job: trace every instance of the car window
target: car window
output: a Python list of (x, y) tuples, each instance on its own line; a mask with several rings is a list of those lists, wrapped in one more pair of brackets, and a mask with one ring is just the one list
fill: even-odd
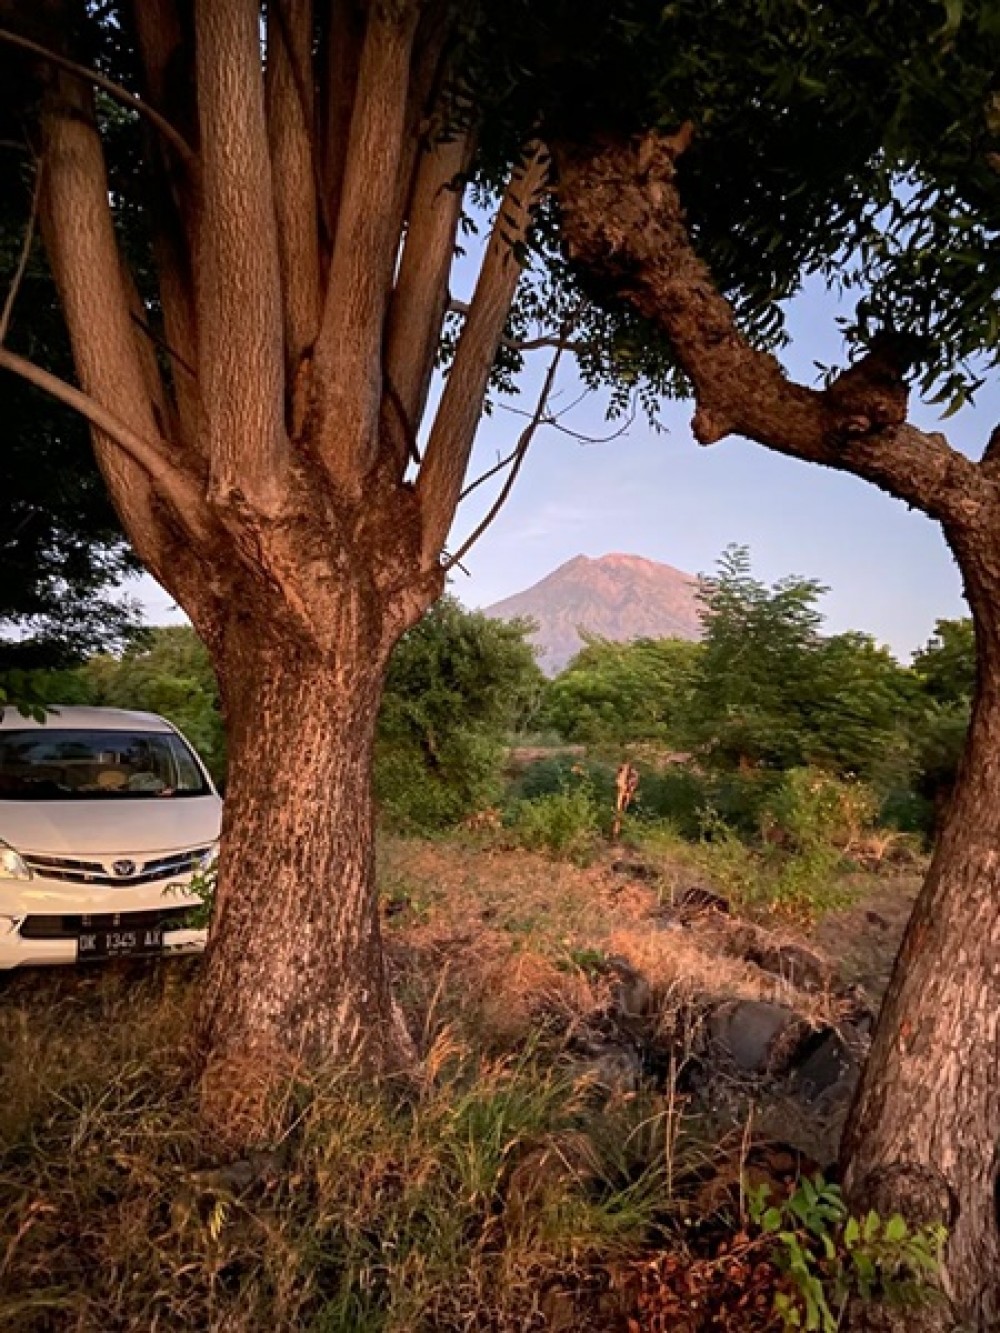
[(34, 729), (0, 731), (0, 800), (96, 800), (155, 799), (206, 795), (210, 790), (188, 745), (174, 733), (130, 731), (66, 730), (47, 727)]

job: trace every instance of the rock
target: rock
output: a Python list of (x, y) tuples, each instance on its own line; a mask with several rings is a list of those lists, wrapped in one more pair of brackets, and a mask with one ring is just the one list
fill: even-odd
[(783, 1072), (791, 1062), (808, 1029), (796, 1013), (787, 1007), (760, 1001), (736, 1001), (720, 1007), (709, 1016), (707, 1027), (711, 1044), (743, 1072), (760, 1074)]
[(860, 1071), (860, 1058), (864, 1043), (862, 1035), (846, 1025), (843, 1029), (829, 1028), (816, 1033), (800, 1048), (790, 1082), (792, 1092), (814, 1106), (828, 1108), (833, 1104), (849, 1100), (855, 1091)]
[(693, 886), (684, 890), (675, 900), (674, 909), (683, 916), (691, 917), (711, 912), (727, 915), (731, 914), (731, 907), (727, 899), (709, 889), (699, 886)]
[(642, 861), (624, 858), (618, 858), (610, 866), (612, 873), (643, 883), (655, 883), (660, 877), (660, 872), (656, 867)]
[(759, 936), (746, 950), (744, 957), (766, 972), (779, 976), (793, 986), (807, 990), (827, 990), (834, 983), (834, 969), (821, 957), (805, 947), (792, 943), (775, 943)]
[(610, 1094), (631, 1094), (637, 1090), (642, 1076), (642, 1061), (639, 1053), (634, 1046), (612, 1041), (590, 1044), (586, 1059), (581, 1060), (576, 1068), (579, 1078)]
[(247, 1158), (221, 1165), (197, 1170), (190, 1173), (189, 1179), (198, 1189), (225, 1194), (237, 1195), (258, 1184), (271, 1185), (286, 1173), (281, 1155), (272, 1151), (250, 1152)]
[(637, 1018), (648, 1014), (652, 1006), (652, 989), (646, 977), (627, 960), (618, 956), (610, 956), (605, 960), (604, 969), (605, 973), (614, 980), (613, 995), (616, 1009), (624, 1018)]

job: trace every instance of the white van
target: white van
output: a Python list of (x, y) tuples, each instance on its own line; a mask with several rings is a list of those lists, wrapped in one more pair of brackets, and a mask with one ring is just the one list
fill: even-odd
[(69, 964), (90, 959), (196, 951), (204, 946), (206, 931), (191, 926), (190, 917), (199, 900), (188, 890), (192, 875), (209, 867), (217, 855), (222, 803), (205, 766), (190, 745), (169, 722), (153, 714), (112, 709), (53, 706), (43, 722), (25, 719), (8, 707), (0, 718), (0, 971), (26, 964)]

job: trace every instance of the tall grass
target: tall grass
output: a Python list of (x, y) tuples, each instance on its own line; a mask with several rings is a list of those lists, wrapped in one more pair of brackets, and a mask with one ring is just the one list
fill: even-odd
[[(174, 968), (155, 971), (122, 969), (71, 981), (13, 983), (0, 1005), (0, 1327), (23, 1333), (149, 1333), (153, 1330), (312, 1330), (324, 1333), (544, 1328), (551, 1303), (583, 1289), (606, 1287), (615, 1262), (648, 1246), (669, 1214), (670, 1123), (658, 1103), (628, 1097), (596, 1103), (591, 1088), (539, 1051), (494, 1060), (475, 1053), (448, 1029), (435, 1036), (418, 1079), (366, 1084), (344, 1071), (324, 1071), (289, 1082), (274, 1109), (272, 1144), (247, 1160), (229, 1163), (201, 1126), (188, 1069), (189, 985)], [(608, 1327), (607, 1317), (580, 1310), (573, 1327)]]

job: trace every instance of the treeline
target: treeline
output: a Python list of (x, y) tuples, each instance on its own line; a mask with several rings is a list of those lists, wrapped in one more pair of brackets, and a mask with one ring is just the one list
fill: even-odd
[[(672, 750), (688, 757), (675, 776), (675, 789), (714, 779), (712, 799), (736, 823), (754, 819), (754, 808), (778, 774), (806, 768), (866, 785), (882, 823), (930, 834), (952, 788), (968, 722), (975, 672), (975, 647), (971, 620), (940, 620), (932, 637), (907, 668), (870, 636), (856, 631), (824, 636), (818, 603), (826, 589), (814, 580), (792, 577), (769, 586), (754, 577), (746, 548), (730, 547), (703, 592), (705, 635), (698, 645), (669, 639), (619, 644), (593, 638), (548, 688), (538, 721), (568, 741), (581, 743), (600, 756), (644, 757), (656, 767), (657, 752)], [(693, 797), (684, 802), (677, 794), (672, 815), (689, 820)]]
[[(770, 586), (753, 576), (748, 550), (731, 546), (703, 591), (705, 633), (701, 642), (645, 639), (623, 644), (592, 637), (559, 677), (546, 681), (527, 641), (530, 623), (494, 621), (446, 596), (400, 643), (390, 664), (377, 744), (376, 789), (383, 818), (400, 829), (430, 830), (448, 827), (485, 808), (564, 790), (583, 779), (608, 806), (615, 765), (628, 758), (642, 772), (637, 816), (671, 821), (684, 836), (697, 836), (712, 818), (745, 835), (757, 832), (786, 775), (807, 769), (862, 789), (878, 823), (929, 836), (953, 783), (968, 719), (976, 663), (971, 620), (943, 620), (909, 667), (864, 633), (822, 634), (821, 584), (794, 576)], [(166, 715), (191, 738), (220, 782), (225, 776), (225, 739), (218, 692), (207, 654), (190, 628), (170, 627), (146, 631), (123, 655), (98, 655), (73, 670), (38, 674), (16, 686), (39, 701), (139, 708)], [(507, 756), (518, 737), (552, 753), (511, 778)], [(585, 748), (586, 756), (558, 753), (568, 745)]]

